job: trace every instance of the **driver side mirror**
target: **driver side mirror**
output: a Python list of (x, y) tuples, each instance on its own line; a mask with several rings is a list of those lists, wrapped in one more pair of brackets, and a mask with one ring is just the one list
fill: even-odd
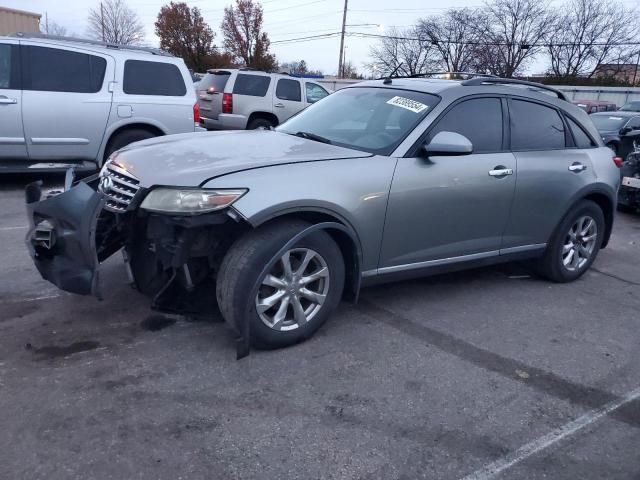
[(631, 127), (624, 127), (620, 129), (619, 134), (620, 135), (625, 135), (633, 130), (632, 129)]
[(427, 156), (451, 156), (468, 155), (473, 152), (473, 146), (470, 140), (464, 136), (454, 132), (443, 131), (436, 134), (431, 141), (423, 145), (422, 150)]

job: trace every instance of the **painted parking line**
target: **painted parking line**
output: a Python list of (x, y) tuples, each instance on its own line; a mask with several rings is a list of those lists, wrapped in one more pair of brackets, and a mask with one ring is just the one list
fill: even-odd
[(24, 229), (28, 228), (28, 225), (25, 225), (21, 226), (14, 226), (4, 227), (0, 227), (0, 231)]
[(494, 479), (506, 470), (536, 454), (537, 453), (553, 445), (572, 435), (622, 407), (640, 398), (640, 388), (638, 388), (606, 404), (599, 408), (592, 410), (572, 421), (554, 430), (547, 434), (524, 445), (515, 451), (494, 462), (493, 462), (466, 476), (461, 480), (487, 480)]

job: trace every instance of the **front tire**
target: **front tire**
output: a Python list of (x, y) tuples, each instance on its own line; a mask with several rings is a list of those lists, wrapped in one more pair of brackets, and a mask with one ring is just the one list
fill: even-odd
[[(313, 232), (299, 241), (278, 258), (271, 270), (262, 278), (258, 279), (264, 268), (288, 241), (311, 224), (300, 221), (284, 221), (250, 232), (234, 243), (223, 259), (217, 279), (216, 292), (219, 308), (226, 321), (236, 326), (247, 320), (250, 326), (251, 344), (259, 349), (274, 349), (296, 344), (312, 336), (324, 323), (338, 304), (343, 292), (345, 272), (344, 261), (339, 248), (328, 233), (321, 231)], [(258, 280), (260, 284), (257, 294), (253, 296), (252, 289)]]
[(605, 228), (604, 214), (601, 209), (594, 201), (584, 200), (579, 203), (567, 214), (554, 233), (543, 256), (538, 262), (537, 269), (540, 274), (550, 280), (563, 283), (575, 280), (584, 274), (595, 260), (601, 246)]

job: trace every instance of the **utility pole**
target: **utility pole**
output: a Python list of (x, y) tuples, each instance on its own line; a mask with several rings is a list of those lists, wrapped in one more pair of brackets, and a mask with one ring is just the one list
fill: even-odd
[(103, 4), (102, 2), (100, 3), (101, 17), (102, 36), (102, 41), (105, 42), (105, 32), (104, 17)]
[(346, 23), (347, 11), (348, 0), (345, 0), (344, 5), (343, 19), (342, 23), (341, 36), (340, 46), (339, 59), (338, 78), (342, 78), (343, 74), (343, 63), (344, 57), (343, 59), (344, 40)]
[(45, 31), (47, 35), (49, 34), (48, 21), (48, 12), (45, 12)]

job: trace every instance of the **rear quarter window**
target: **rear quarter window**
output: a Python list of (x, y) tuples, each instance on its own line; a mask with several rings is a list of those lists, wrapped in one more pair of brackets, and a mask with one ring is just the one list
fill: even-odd
[(590, 137), (580, 125), (572, 119), (568, 117), (566, 117), (574, 139), (575, 146), (578, 148), (591, 148), (596, 146), (592, 139)]
[(238, 74), (235, 81), (233, 91), (234, 94), (264, 97), (266, 94), (270, 85), (271, 77), (264, 75)]
[(183, 78), (179, 68), (175, 64), (149, 61), (127, 60), (124, 67), (123, 90), (125, 94), (138, 95), (167, 96), (184, 96), (187, 92)]

